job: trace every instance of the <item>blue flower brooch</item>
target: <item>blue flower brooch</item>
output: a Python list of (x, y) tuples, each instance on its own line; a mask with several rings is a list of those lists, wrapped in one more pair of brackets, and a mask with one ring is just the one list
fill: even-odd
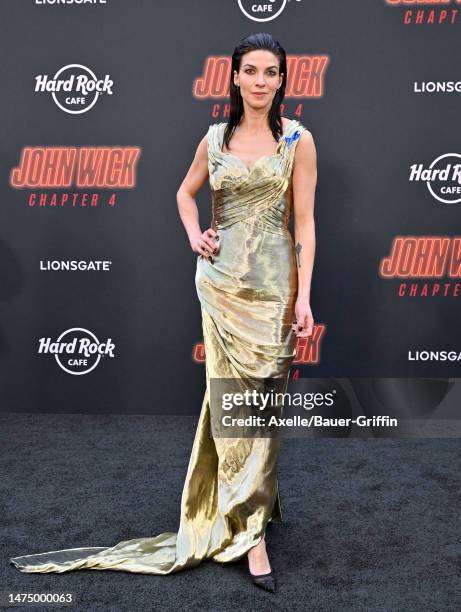
[(299, 138), (301, 134), (301, 132), (298, 128), (291, 136), (286, 136), (285, 139), (288, 146), (289, 146)]

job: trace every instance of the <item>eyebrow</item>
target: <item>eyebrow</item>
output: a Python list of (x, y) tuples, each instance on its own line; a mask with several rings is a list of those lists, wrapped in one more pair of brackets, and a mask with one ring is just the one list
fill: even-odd
[[(247, 66), (255, 68), (255, 66), (251, 64), (246, 63), (246, 64), (243, 65), (246, 66)], [(267, 67), (267, 69), (272, 68), (276, 68), (277, 70), (278, 66), (274, 65)]]

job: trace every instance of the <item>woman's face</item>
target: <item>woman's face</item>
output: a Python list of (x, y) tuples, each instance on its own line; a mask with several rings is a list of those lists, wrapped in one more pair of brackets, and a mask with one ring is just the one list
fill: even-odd
[(279, 62), (278, 57), (271, 52), (266, 50), (254, 50), (242, 55), (240, 68), (239, 72), (234, 72), (234, 84), (240, 86), (240, 92), (244, 101), (250, 106), (254, 108), (259, 108), (270, 107), (278, 89), (282, 85), (283, 76), (279, 71)]

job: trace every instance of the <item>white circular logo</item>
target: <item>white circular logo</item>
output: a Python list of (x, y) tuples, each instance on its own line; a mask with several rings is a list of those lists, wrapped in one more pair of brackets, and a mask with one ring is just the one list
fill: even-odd
[(272, 20), (279, 16), (285, 8), (287, 0), (238, 0), (238, 5), (245, 16), (254, 21), (261, 22), (267, 22)]
[(89, 373), (96, 368), (103, 356), (114, 357), (114, 352), (115, 346), (110, 337), (104, 342), (100, 342), (95, 334), (84, 328), (75, 327), (65, 331), (54, 341), (50, 338), (39, 338), (39, 354), (51, 354), (55, 356), (56, 361), (62, 370), (73, 375), (81, 375)]
[(58, 108), (70, 114), (80, 114), (89, 111), (96, 103), (101, 94), (105, 93), (112, 95), (113, 82), (107, 74), (103, 79), (99, 79), (94, 72), (87, 67), (80, 64), (69, 64), (58, 70), (54, 76), (50, 78), (47, 74), (41, 74), (36, 76), (35, 92), (46, 93), (51, 93), (52, 97)]
[[(460, 164), (461, 154), (449, 153), (440, 156), (433, 161), (429, 168), (431, 172), (431, 177), (426, 182), (429, 191), (438, 201), (448, 204), (455, 204), (461, 202), (461, 162)], [(451, 157), (456, 158), (456, 163), (443, 163), (441, 161)]]

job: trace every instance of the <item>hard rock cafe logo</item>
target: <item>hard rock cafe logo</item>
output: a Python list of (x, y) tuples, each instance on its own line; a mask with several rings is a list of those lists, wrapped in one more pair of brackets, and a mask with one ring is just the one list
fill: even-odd
[(457, 282), (461, 277), (461, 236), (396, 236), (392, 243), (390, 254), (381, 260), (379, 267), (379, 275), (386, 279), (406, 279), (398, 283), (398, 297), (460, 297), (461, 283)]
[(89, 111), (96, 103), (101, 95), (105, 94), (112, 95), (113, 82), (107, 73), (103, 78), (98, 78), (94, 72), (85, 66), (78, 64), (69, 64), (58, 70), (54, 76), (50, 78), (47, 74), (40, 74), (35, 77), (35, 93), (50, 93), (56, 105), (65, 112), (71, 114), (80, 114)]
[[(291, 98), (319, 98), (324, 95), (326, 70), (329, 64), (329, 55), (293, 55), (287, 57), (287, 83), (284, 97)], [(231, 73), (231, 58), (227, 56), (208, 56), (205, 61), (203, 74), (195, 79), (193, 86), (193, 96), (200, 99), (213, 98), (225, 98), (229, 96), (229, 84)]]
[(281, 14), (285, 8), (288, 0), (237, 0), (241, 11), (245, 16), (254, 21), (261, 22), (267, 22), (273, 20)]
[(433, 197), (438, 201), (444, 204), (456, 204), (461, 202), (461, 155), (456, 153), (448, 153), (438, 157), (426, 169), (423, 164), (414, 164), (410, 166), (410, 172), (409, 181), (426, 183), (427, 188)]
[[(78, 192), (74, 189), (66, 191), (69, 188), (108, 190), (133, 188), (136, 184), (136, 170), (141, 151), (140, 147), (26, 147), (22, 149), (19, 165), (10, 172), (10, 186), (17, 189), (30, 189), (27, 203), (29, 207), (53, 207), (57, 208), (96, 207), (105, 203), (113, 208), (116, 203), (116, 193), (110, 191), (106, 194), (88, 191)], [(56, 189), (65, 191), (41, 192), (41, 189), (51, 190)]]
[(49, 337), (44, 337), (39, 339), (38, 353), (54, 355), (56, 361), (61, 369), (66, 372), (73, 375), (83, 375), (88, 373), (95, 369), (100, 362), (102, 358), (108, 356), (113, 358), (115, 346), (110, 337), (105, 342), (100, 342), (96, 336), (87, 329), (77, 327), (66, 330), (55, 340)]

